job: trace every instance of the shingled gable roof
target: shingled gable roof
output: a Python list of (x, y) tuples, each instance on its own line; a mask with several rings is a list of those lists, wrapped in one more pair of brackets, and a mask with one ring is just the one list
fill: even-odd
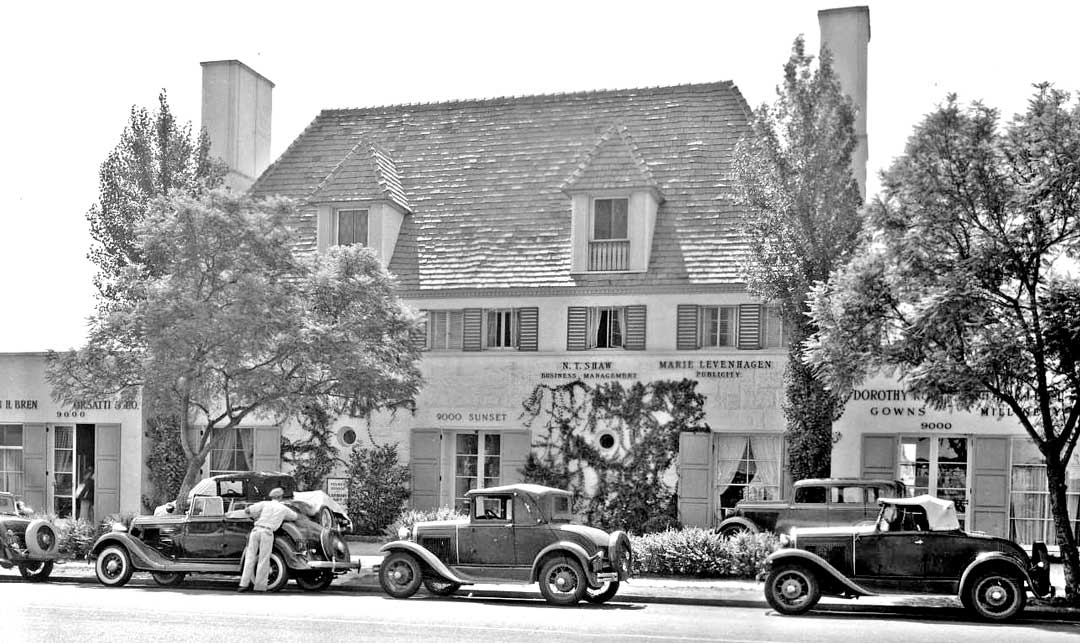
[[(749, 107), (731, 82), (323, 111), (251, 188), (254, 196), (281, 194), (307, 202), (293, 222), (298, 250), (316, 250), (316, 204), (309, 200), (321, 186), (320, 199), (334, 189), (351, 195), (346, 171), (360, 141), (377, 139), (394, 161), (412, 213), (403, 220), (390, 267), (404, 291), (415, 294), (453, 290), (598, 286), (740, 286), (739, 266), (747, 248), (738, 223), (744, 212), (733, 203), (731, 164), (735, 143), (748, 132)], [(658, 210), (650, 263), (646, 274), (571, 275), (571, 197), (562, 189), (593, 150), (594, 164), (607, 157), (609, 146), (614, 158), (626, 163), (626, 148), (635, 167), (634, 182), (647, 175), (666, 198)], [(575, 188), (582, 186), (593, 163), (587, 163)]]
[(573, 172), (563, 184), (561, 188), (564, 192), (618, 189), (648, 188), (654, 191), (660, 196), (660, 189), (647, 164), (624, 126), (611, 125), (600, 137), (592, 149), (587, 152)]
[(360, 140), (319, 185), (306, 200), (311, 203), (320, 203), (354, 201), (389, 201), (397, 205), (406, 212), (410, 210), (408, 201), (402, 188), (396, 166), (390, 155), (377, 144)]

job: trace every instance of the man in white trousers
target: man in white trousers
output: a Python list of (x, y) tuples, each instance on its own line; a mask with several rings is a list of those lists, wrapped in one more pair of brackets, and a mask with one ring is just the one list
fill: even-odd
[(244, 513), (256, 520), (250, 535), (245, 553), (243, 569), (238, 592), (252, 591), (251, 583), (254, 579), (254, 591), (266, 592), (270, 566), (269, 561), (273, 546), (274, 533), (281, 525), (284, 520), (296, 520), (298, 516), (294, 511), (280, 501), (284, 494), (282, 488), (274, 488), (269, 493), (270, 500), (255, 503), (244, 509)]

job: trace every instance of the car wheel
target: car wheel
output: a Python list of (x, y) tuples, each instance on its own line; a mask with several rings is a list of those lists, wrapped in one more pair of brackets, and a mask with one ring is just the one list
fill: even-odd
[(379, 576), (380, 584), (385, 592), (392, 597), (402, 599), (412, 597), (418, 590), (422, 581), (422, 571), (419, 563), (414, 556), (406, 552), (398, 551), (389, 554), (380, 567)]
[(814, 607), (820, 599), (820, 588), (814, 573), (802, 565), (792, 564), (782, 564), (771, 571), (767, 578), (765, 585), (765, 592), (767, 601), (777, 612), (787, 615), (795, 615), (804, 613)]
[(268, 574), (267, 587), (267, 592), (276, 592), (281, 590), (288, 583), (290, 576), (289, 571), (285, 563), (283, 558), (277, 550), (272, 551), (269, 559), (270, 569)]
[(35, 519), (28, 525), (24, 536), (27, 549), (34, 558), (52, 558), (58, 551), (58, 540), (55, 528), (47, 521), (43, 519)]
[(424, 586), (429, 593), (439, 596), (449, 596), (455, 593), (461, 586), (459, 583), (453, 582), (440, 577), (424, 577), (423, 582)]
[(111, 587), (118, 587), (126, 584), (133, 574), (134, 569), (129, 554), (123, 546), (117, 545), (111, 545), (102, 550), (96, 558), (95, 567), (95, 572), (98, 579), (102, 584)]
[(581, 601), (585, 594), (588, 587), (586, 576), (580, 564), (575, 560), (568, 558), (557, 557), (548, 560), (542, 567), (539, 578), (541, 593), (549, 603), (557, 605), (572, 605)]
[(967, 600), (965, 604), (978, 616), (986, 620), (995, 621), (1002, 621), (1012, 618), (1024, 608), (1026, 601), (1026, 596), (1022, 581), (1008, 574), (996, 572), (989, 572), (976, 577), (966, 588)]
[(186, 576), (185, 572), (150, 572), (153, 579), (158, 585), (167, 587), (176, 586), (183, 582)]
[(720, 535), (725, 538), (730, 538), (741, 534), (750, 532), (750, 529), (743, 525), (739, 525), (730, 525), (723, 527), (720, 531)]
[(311, 572), (298, 573), (295, 578), (296, 584), (305, 591), (312, 592), (322, 591), (330, 586), (334, 578), (334, 574), (329, 571), (315, 571)]
[(590, 603), (595, 604), (602, 604), (614, 597), (618, 590), (620, 585), (618, 581), (604, 583), (600, 588), (594, 590), (588, 587), (585, 594), (585, 600)]
[(38, 582), (45, 581), (51, 574), (54, 565), (53, 561), (36, 561), (38, 562), (19, 564), (19, 571), (23, 578), (32, 582)]

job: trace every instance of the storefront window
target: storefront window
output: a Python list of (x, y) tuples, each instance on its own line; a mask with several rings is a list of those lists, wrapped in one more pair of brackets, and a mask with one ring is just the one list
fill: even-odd
[(901, 437), (899, 460), (900, 479), (907, 487), (912, 495), (927, 494), (953, 501), (961, 524), (965, 524), (967, 512), (969, 481), (968, 437)]
[[(1050, 508), (1048, 484), (1044, 459), (1037, 446), (1029, 439), (1012, 440), (1011, 502), (1010, 515), (1010, 538), (1019, 543), (1028, 544), (1042, 540), (1052, 547), (1058, 544)], [(1077, 512), (1080, 507), (1080, 453), (1075, 452), (1067, 470), (1068, 490), (1067, 495), (1070, 516), (1074, 518), (1073, 528), (1075, 532), (1080, 526), (1080, 517)]]
[(8, 491), (18, 496), (22, 496), (24, 492), (23, 453), (23, 425), (10, 425), (0, 425), (0, 490)]
[(254, 445), (253, 434), (253, 427), (237, 427), (230, 430), (223, 430), (210, 454), (210, 475), (213, 476), (227, 473), (234, 473), (251, 471), (254, 457), (253, 449)]
[(498, 486), (500, 482), (501, 454), (501, 436), (497, 433), (474, 432), (457, 434), (455, 441), (455, 472), (454, 476), (455, 486), (455, 504), (460, 510), (466, 507), (465, 492), (475, 488), (488, 488)]
[(717, 461), (717, 498), (721, 512), (732, 507), (741, 499), (753, 501), (780, 499), (781, 473), (780, 465), (782, 441), (779, 435), (764, 434), (760, 435), (722, 435), (718, 438)]

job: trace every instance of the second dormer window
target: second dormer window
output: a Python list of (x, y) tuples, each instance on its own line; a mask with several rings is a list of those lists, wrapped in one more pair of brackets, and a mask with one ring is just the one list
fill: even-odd
[(599, 198), (593, 200), (593, 211), (592, 232), (589, 244), (589, 261), (588, 270), (593, 271), (621, 271), (629, 269), (630, 242), (628, 236), (628, 198)]
[(368, 245), (368, 209), (343, 209), (336, 212), (337, 235), (336, 235), (337, 245)]

